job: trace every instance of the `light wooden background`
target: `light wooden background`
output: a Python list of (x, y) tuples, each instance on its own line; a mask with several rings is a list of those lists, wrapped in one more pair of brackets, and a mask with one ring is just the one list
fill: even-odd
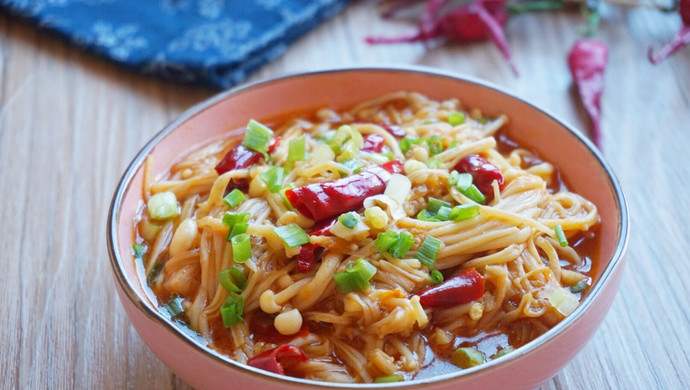
[[(73, 48), (6, 15), (0, 14), (0, 359), (0, 389), (77, 388), (188, 388), (148, 350), (132, 328), (117, 297), (106, 252), (106, 214), (111, 197), (124, 168), (148, 139), (189, 106), (211, 96), (213, 91), (174, 85), (136, 75)], [(627, 266), (619, 295), (602, 327), (577, 358), (543, 388), (547, 389), (683, 389), (690, 384), (690, 255), (690, 162), (690, 47), (655, 68), (645, 60), (647, 44), (661, 45), (681, 25), (678, 17), (645, 10), (624, 10), (606, 7), (603, 26), (598, 36), (612, 47), (604, 97), (604, 150), (628, 197), (632, 219), (632, 233)], [(299, 71), (357, 65), (390, 64), (422, 64), (486, 79), (550, 111), (582, 129), (586, 123), (570, 92), (565, 57), (578, 32), (579, 16), (562, 14), (520, 16), (510, 21), (507, 31), (521, 77), (515, 78), (491, 44), (444, 46), (426, 51), (420, 44), (370, 47), (362, 42), (364, 36), (406, 31), (407, 25), (380, 22), (372, 1), (359, 1), (296, 43), (284, 56), (255, 74), (253, 80)]]

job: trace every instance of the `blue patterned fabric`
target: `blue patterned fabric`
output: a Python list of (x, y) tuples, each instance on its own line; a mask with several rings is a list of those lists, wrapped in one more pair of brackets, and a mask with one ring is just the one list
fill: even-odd
[(139, 71), (179, 82), (208, 85), (219, 88), (227, 88), (244, 80), (251, 72), (284, 52), (289, 44), (313, 28), (321, 21), (340, 11), (349, 0), (0, 0), (0, 7), (29, 20), (41, 28), (55, 32), (87, 50)]

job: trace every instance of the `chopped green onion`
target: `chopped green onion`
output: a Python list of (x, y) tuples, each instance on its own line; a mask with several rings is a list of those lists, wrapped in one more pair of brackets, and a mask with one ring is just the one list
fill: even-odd
[(339, 154), (338, 161), (344, 161), (352, 159), (356, 157), (361, 148), (353, 139), (346, 141), (343, 145)]
[(150, 217), (155, 220), (164, 220), (176, 217), (179, 213), (178, 203), (174, 193), (169, 191), (155, 194), (147, 201), (148, 212)]
[(451, 149), (457, 146), (458, 144), (459, 146), (459, 142), (457, 140), (453, 140), (448, 146), (446, 149), (446, 150)]
[(432, 156), (442, 152), (443, 150), (443, 144), (441, 139), (438, 135), (434, 135), (426, 140), (429, 148), (429, 150)]
[(301, 161), (305, 159), (306, 155), (306, 143), (305, 136), (302, 136), (295, 139), (290, 140), (288, 150), (287, 162), (290, 163), (297, 161)]
[(463, 193), (466, 197), (475, 202), (481, 204), (483, 204), (485, 200), (485, 197), (474, 184), (471, 184)]
[(222, 223), (229, 227), (227, 236), (226, 241), (230, 242), (233, 237), (242, 233), (246, 233), (248, 226), (247, 222), (250, 220), (250, 213), (242, 213), (226, 212), (223, 217)]
[(227, 292), (231, 292), (238, 293), (242, 291), (234, 282), (230, 271), (232, 268), (220, 271), (218, 278), (221, 285)]
[(284, 174), (284, 168), (279, 166), (274, 166), (260, 174), (261, 179), (265, 182), (267, 187), (271, 193), (275, 193), (279, 191), (282, 187), (282, 183)]
[(231, 238), (237, 235), (242, 234), (247, 232), (248, 228), (248, 224), (246, 223), (236, 223), (229, 231), (229, 237)]
[(232, 246), (233, 260), (237, 263), (243, 263), (250, 259), (252, 254), (251, 240), (249, 234), (244, 233), (231, 237)]
[(338, 221), (343, 224), (346, 228), (353, 229), (359, 222), (359, 221), (352, 212), (348, 212), (348, 213), (343, 214), (338, 217)]
[(404, 380), (404, 378), (402, 374), (396, 374), (388, 376), (383, 376), (375, 378), (374, 383), (387, 383), (400, 382)]
[(394, 258), (400, 258), (404, 257), (414, 244), (414, 236), (407, 231), (401, 231), (398, 239), (390, 246), (389, 251)]
[(388, 161), (390, 161), (394, 160), (395, 156), (393, 152), (391, 151), (384, 153), (381, 154), (386, 157)]
[(223, 225), (227, 226), (231, 228), (238, 223), (247, 223), (250, 219), (250, 213), (242, 213), (226, 212), (223, 217), (222, 221)]
[(184, 313), (184, 310), (182, 306), (182, 302), (183, 298), (176, 296), (178, 295), (173, 295), (171, 299), (163, 306), (169, 313), (173, 318), (177, 317)]
[(454, 351), (451, 357), (451, 362), (457, 366), (464, 369), (476, 366), (485, 362), (485, 357), (481, 352), (474, 348), (466, 347), (462, 347), (464, 348), (459, 348)]
[(414, 257), (419, 260), (422, 264), (430, 268), (434, 266), (438, 253), (441, 244), (440, 240), (434, 237), (430, 236), (426, 236)]
[(457, 183), (459, 174), (460, 173), (454, 170), (452, 171), (451, 171), (447, 180), (449, 186), (454, 187)]
[(398, 142), (402, 152), (405, 153), (410, 149), (412, 145), (418, 145), (424, 142), (424, 139), (420, 138), (416, 138), (408, 136), (406, 136)]
[(359, 258), (353, 263), (348, 266), (344, 272), (337, 273), (332, 276), (338, 288), (342, 292), (346, 292), (363, 290), (369, 287), (369, 281), (377, 271), (376, 267), (363, 258)]
[(582, 280), (570, 288), (571, 292), (574, 293), (578, 293), (583, 291), (587, 286), (587, 284), (585, 280)]
[(261, 153), (266, 154), (270, 143), (270, 140), (273, 135), (273, 131), (269, 128), (253, 119), (251, 119), (247, 125), (247, 129), (244, 137), (243, 146)]
[(280, 192), (281, 197), (284, 203), (289, 210), (294, 210), (294, 208), (289, 200), (286, 195), (286, 191), (289, 189), (293, 189), (295, 187), (291, 184), (289, 184), (281, 189)]
[(152, 286), (154, 282), (162, 270), (163, 268), (163, 264), (161, 263), (157, 263), (159, 264), (154, 265), (149, 273), (146, 278), (148, 286)]
[(470, 173), (458, 173), (456, 172), (458, 171), (452, 171), (458, 174), (455, 177), (455, 183), (453, 184), (457, 190), (463, 193), (469, 189), (472, 184), (473, 179)]
[(563, 229), (561, 225), (555, 225), (554, 230), (555, 234), (560, 246), (563, 247), (567, 247), (569, 244), (566, 237), (565, 236)]
[(431, 281), (432, 285), (437, 285), (442, 283), (444, 279), (443, 274), (439, 271), (435, 269), (430, 272)]
[(382, 253), (386, 252), (399, 238), (399, 233), (395, 231), (390, 230), (388, 231), (379, 233), (374, 243), (378, 250)]
[(352, 136), (353, 129), (349, 125), (340, 126), (333, 136), (329, 143), (329, 145), (333, 151), (337, 154), (341, 153), (342, 148), (347, 140)]
[(492, 360), (497, 359), (510, 353), (515, 351), (515, 348), (511, 346), (510, 346), (503, 348), (493, 355), (491, 357)]
[(294, 248), (304, 244), (309, 243), (309, 235), (301, 228), (297, 224), (293, 223), (291, 224), (274, 228), (273, 231), (289, 248)]
[(220, 307), (220, 312), (222, 317), (223, 323), (225, 328), (228, 328), (238, 323), (244, 321), (243, 316), (242, 318), (244, 307), (244, 300), (242, 296), (237, 294), (233, 292), (229, 292), (224, 305)]
[(466, 205), (461, 205), (453, 207), (448, 217), (448, 219), (456, 222), (476, 217), (479, 213), (479, 206), (476, 204), (464, 204)]
[(461, 112), (453, 112), (447, 116), (447, 120), (450, 125), (452, 126), (456, 126), (464, 123), (466, 119), (465, 114)]
[(133, 254), (135, 258), (142, 258), (145, 253), (146, 253), (147, 249), (147, 247), (143, 244), (133, 244), (132, 247)]
[(437, 218), (442, 221), (446, 221), (450, 219), (450, 215), (452, 211), (453, 210), (449, 207), (445, 206), (441, 206), (437, 212), (436, 215)]
[(223, 203), (228, 206), (232, 208), (236, 207), (238, 205), (243, 202), (246, 198), (243, 192), (239, 189), (235, 188), (223, 198)]
[(431, 222), (440, 222), (442, 221), (437, 215), (429, 213), (426, 209), (421, 211), (417, 214), (417, 219), (422, 221)]
[(221, 271), (219, 274), (219, 281), (221, 285), (226, 291), (231, 292), (239, 293), (245, 288), (247, 284), (247, 280), (243, 272), (239, 268), (234, 267)]
[(426, 162), (427, 167), (431, 169), (436, 169), (440, 168), (442, 161), (440, 158), (436, 157), (431, 157), (433, 158), (429, 158)]
[(432, 197), (429, 197), (429, 199), (426, 208), (427, 212), (428, 212), (433, 215), (436, 215), (442, 206), (449, 207), (452, 205), (449, 202)]

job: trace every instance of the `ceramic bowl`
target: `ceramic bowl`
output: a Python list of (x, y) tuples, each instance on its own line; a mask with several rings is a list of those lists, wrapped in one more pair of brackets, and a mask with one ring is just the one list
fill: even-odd
[[(395, 387), (409, 389), (532, 389), (556, 374), (579, 352), (601, 324), (614, 299), (622, 274), (629, 231), (627, 209), (620, 187), (609, 166), (594, 146), (575, 130), (539, 108), (483, 82), (423, 68), (363, 68), (324, 71), (293, 75), (247, 85), (224, 92), (190, 109), (156, 135), (137, 155), (124, 174), (114, 195), (108, 220), (108, 247), (118, 293), (126, 311), (138, 333), (156, 355), (175, 373), (190, 385), (200, 389), (218, 389), (232, 383), (235, 388), (274, 389)], [(153, 175), (166, 172), (171, 164), (193, 146), (233, 129), (242, 128), (250, 118), (265, 120), (287, 113), (304, 111), (322, 107), (349, 108), (362, 101), (399, 90), (416, 91), (435, 99), (458, 98), (466, 108), (479, 108), (487, 115), (506, 114), (511, 120), (505, 131), (509, 137), (521, 145), (537, 152), (541, 158), (558, 166), (571, 189), (594, 202), (601, 215), (601, 242), (593, 285), (577, 309), (561, 323), (515, 352), (476, 367), (429, 378), (385, 385), (325, 383), (276, 375), (237, 363), (207, 348), (200, 339), (182, 331), (157, 310), (154, 297), (147, 293), (131, 253), (133, 238), (133, 219), (140, 205), (144, 157), (154, 155)]]

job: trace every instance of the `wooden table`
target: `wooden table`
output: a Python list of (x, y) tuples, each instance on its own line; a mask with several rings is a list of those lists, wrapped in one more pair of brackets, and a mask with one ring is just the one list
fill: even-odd
[[(186, 108), (212, 95), (213, 91), (170, 84), (140, 76), (86, 54), (5, 15), (0, 15), (0, 171), (2, 175), (0, 217), (0, 374), (0, 388), (149, 388), (154, 389), (189, 388), (155, 357), (133, 330), (117, 297), (106, 250), (106, 215), (113, 191), (126, 165), (145, 142)], [(602, 327), (579, 356), (543, 388), (604, 389), (681, 389), (690, 384), (690, 257), (687, 250), (690, 243), (690, 195), (688, 154), (690, 147), (690, 47), (655, 68), (645, 58), (648, 45), (660, 46), (681, 25), (678, 17), (645, 10), (624, 10), (607, 7), (599, 37), (612, 47), (604, 98), (604, 150), (627, 195), (633, 222), (627, 267), (619, 295)], [(372, 1), (360, 1), (300, 40), (275, 62), (261, 69), (252, 80), (298, 71), (359, 65), (421, 64), (487, 79), (584, 129), (587, 120), (574, 102), (564, 59), (581, 23), (577, 14), (525, 15), (510, 21), (507, 31), (521, 77), (514, 77), (492, 44), (441, 46), (427, 51), (421, 44), (371, 47), (363, 43), (363, 36), (404, 32), (410, 25), (380, 22)]]

